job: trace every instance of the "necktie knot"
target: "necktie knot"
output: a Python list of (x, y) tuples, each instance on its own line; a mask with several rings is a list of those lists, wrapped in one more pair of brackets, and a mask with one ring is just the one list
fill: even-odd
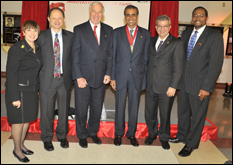
[(94, 30), (97, 30), (95, 29), (99, 26), (94, 26)]
[(58, 37), (58, 34), (55, 34), (55, 37)]

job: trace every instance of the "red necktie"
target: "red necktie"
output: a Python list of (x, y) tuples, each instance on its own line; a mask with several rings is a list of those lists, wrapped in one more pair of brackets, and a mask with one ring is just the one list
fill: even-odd
[(99, 43), (98, 40), (98, 38), (96, 32), (96, 28), (99, 26), (94, 26), (94, 34), (98, 43)]

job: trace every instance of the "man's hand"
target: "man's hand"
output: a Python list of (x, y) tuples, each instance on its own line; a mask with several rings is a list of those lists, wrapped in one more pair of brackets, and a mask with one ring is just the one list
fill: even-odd
[(109, 83), (111, 79), (110, 76), (106, 75), (105, 76), (103, 82), (104, 84), (108, 84)]
[(15, 107), (20, 108), (21, 104), (21, 102), (19, 100), (17, 101), (12, 102), (12, 105)]
[(110, 83), (111, 87), (115, 90), (116, 90), (116, 84), (115, 80), (112, 80)]
[(166, 93), (168, 97), (172, 97), (175, 96), (176, 90), (175, 88), (169, 87)]
[(80, 79), (77, 79), (77, 83), (79, 88), (85, 88), (86, 86), (87, 84), (88, 86), (86, 79), (82, 78), (78, 78)]
[(200, 100), (202, 100), (206, 98), (206, 97), (210, 95), (210, 93), (201, 89), (198, 96), (200, 97)]

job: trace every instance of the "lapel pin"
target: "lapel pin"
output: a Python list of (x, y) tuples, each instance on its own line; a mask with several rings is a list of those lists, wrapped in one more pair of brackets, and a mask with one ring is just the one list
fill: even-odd
[(169, 41), (166, 43), (169, 44)]
[(143, 38), (143, 36), (140, 37)]
[(108, 35), (105, 35), (105, 39), (107, 36)]
[(203, 43), (199, 43), (200, 47), (202, 44)]

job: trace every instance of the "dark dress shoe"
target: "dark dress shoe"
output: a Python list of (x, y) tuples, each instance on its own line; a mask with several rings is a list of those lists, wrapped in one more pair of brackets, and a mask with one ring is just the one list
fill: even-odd
[(23, 153), (23, 154), (28, 155), (33, 155), (35, 153), (33, 151), (29, 150), (25, 151), (22, 149), (21, 149)]
[(47, 142), (44, 142), (44, 146), (45, 150), (49, 151), (53, 151), (54, 149), (53, 145), (51, 141)]
[(116, 136), (114, 140), (114, 144), (117, 146), (120, 146), (122, 142), (121, 139), (123, 137), (119, 136)]
[(166, 150), (170, 149), (170, 145), (169, 145), (168, 141), (161, 141), (163, 149), (167, 149)]
[(188, 156), (192, 153), (193, 149), (188, 147), (185, 145), (184, 148), (177, 154), (179, 155), (183, 157), (184, 157)]
[(150, 145), (154, 142), (153, 141), (158, 137), (152, 138), (150, 136), (146, 138), (145, 143), (145, 144)]
[(184, 141), (177, 138), (171, 138), (170, 137), (169, 142), (173, 143), (177, 143), (184, 142)]
[(87, 140), (85, 139), (80, 139), (79, 141), (79, 145), (83, 148), (87, 148), (88, 147)]
[(99, 137), (97, 136), (93, 136), (91, 137), (94, 143), (98, 144), (102, 144), (102, 143)]
[(25, 156), (24, 158), (20, 158), (13, 150), (13, 154), (20, 162), (24, 162), (25, 163), (31, 161)]
[(62, 139), (58, 139), (59, 142), (61, 142), (60, 145), (62, 148), (68, 148), (69, 147), (69, 143), (66, 138)]
[(130, 139), (131, 144), (134, 146), (139, 146), (138, 142), (135, 137), (128, 137), (126, 138)]

